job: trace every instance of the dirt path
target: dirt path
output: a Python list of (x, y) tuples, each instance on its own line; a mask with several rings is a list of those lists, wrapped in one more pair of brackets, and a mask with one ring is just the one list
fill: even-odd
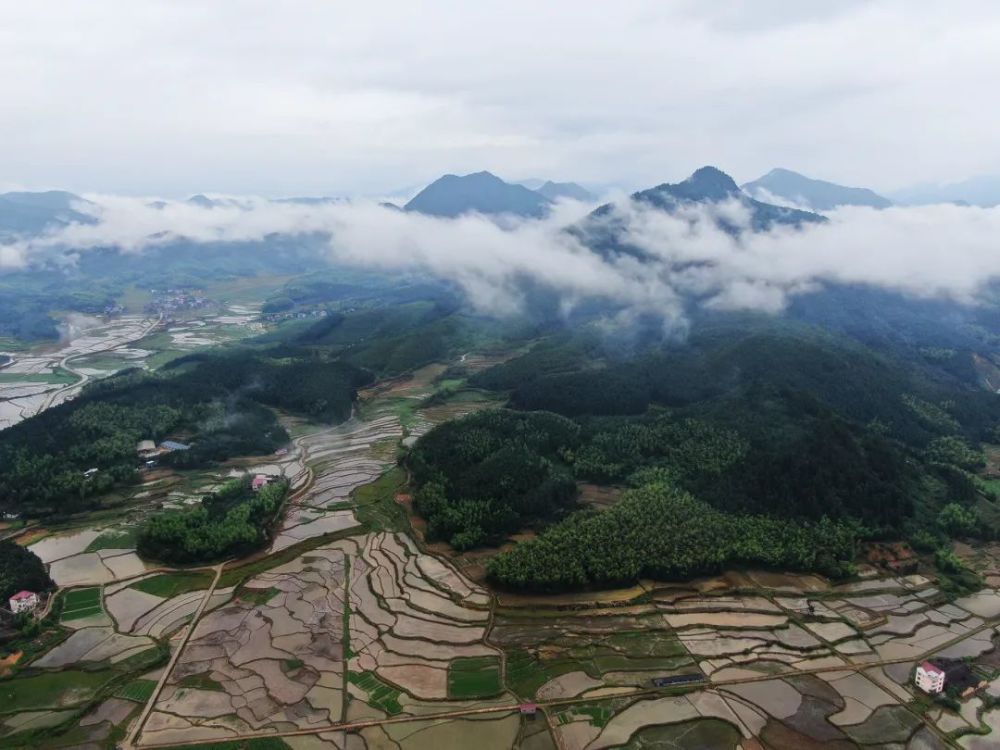
[(177, 661), (186, 646), (214, 592), (226, 563), (224, 562), (214, 566), (215, 575), (191, 621), (177, 645), (154, 690), (139, 716), (133, 725), (126, 738), (118, 747), (126, 750), (130, 750), (135, 747), (141, 731)]
[(74, 369), (70, 364), (71, 360), (115, 350), (125, 344), (130, 344), (143, 338), (160, 325), (163, 316), (161, 312), (158, 318), (143, 329), (141, 334), (125, 342), (120, 342), (108, 347), (90, 352), (70, 354), (60, 360), (59, 367), (78, 377), (77, 381), (54, 390), (49, 393), (36, 414), (41, 413), (50, 408), (55, 398), (68, 391), (79, 390), (90, 380), (90, 376)]
[[(305, 736), (338, 731), (352, 731), (369, 727), (410, 722), (435, 721), (495, 713), (511, 713), (519, 710), (520, 703), (455, 710), (432, 714), (410, 715), (332, 724), (284, 732), (268, 732), (243, 734), (231, 740), (247, 740), (252, 738)], [(872, 668), (919, 661), (931, 654), (994, 626), (1000, 618), (996, 618), (973, 631), (958, 637), (920, 656), (877, 661), (861, 664), (847, 664), (798, 670), (785, 674), (765, 674), (709, 682), (699, 685), (699, 689), (710, 689), (728, 686), (769, 681), (789, 676), (814, 675), (841, 672), (854, 672), (864, 676), (864, 671)], [(574, 697), (569, 698), (533, 701), (541, 709), (561, 708), (594, 702), (593, 698)], [(639, 688), (629, 693), (617, 694), (615, 698), (632, 698), (655, 697), (676, 694), (676, 687), (656, 688)], [(163, 744), (142, 744), (142, 748), (172, 747), (203, 744), (204, 739)], [(946, 739), (944, 734), (925, 719), (925, 724), (941, 738)]]

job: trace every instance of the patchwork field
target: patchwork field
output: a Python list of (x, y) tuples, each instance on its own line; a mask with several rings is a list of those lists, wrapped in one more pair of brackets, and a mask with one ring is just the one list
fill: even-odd
[[(919, 576), (881, 576), (836, 586), (821, 577), (746, 570), (675, 585), (646, 581), (627, 589), (556, 596), (525, 596), (491, 591), (467, 575), (478, 563), (426, 544), (407, 511), (407, 476), (395, 460), (407, 441), (440, 421), (490, 404), (472, 391), (434, 400), (440, 366), (372, 391), (354, 418), (332, 429), (282, 417), (294, 441), (278, 455), (238, 459), (212, 471), (151, 474), (129, 499), (129, 516), (57, 533), (41, 532), (32, 544), (62, 586), (61, 637), (0, 686), (0, 744), (38, 735), (54, 746), (159, 746), (197, 742), (217, 750), (376, 750), (440, 750), (453, 747), (588, 750), (603, 748), (676, 748), (928, 750), (995, 747), (1000, 691), (1000, 544), (957, 550), (989, 585), (982, 592), (950, 601), (935, 581)], [(293, 490), (270, 549), (216, 570), (150, 570), (134, 556), (134, 526), (150, 506), (189, 504), (233, 474), (246, 472), (285, 476)], [(990, 690), (952, 709), (916, 695), (911, 684), (914, 665), (930, 655), (966, 659), (994, 682)]]

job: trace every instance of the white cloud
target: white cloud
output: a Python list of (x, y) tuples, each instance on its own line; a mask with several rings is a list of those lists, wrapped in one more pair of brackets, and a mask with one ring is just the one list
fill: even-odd
[(518, 308), (526, 279), (556, 291), (567, 308), (583, 300), (600, 299), (619, 304), (628, 314), (654, 311), (681, 325), (686, 305), (700, 304), (719, 309), (779, 312), (794, 295), (813, 290), (825, 283), (868, 284), (914, 296), (944, 298), (974, 304), (1000, 273), (1000, 210), (949, 205), (885, 209), (843, 208), (831, 213), (828, 222), (798, 230), (783, 226), (768, 232), (733, 235), (717, 228), (716, 219), (723, 216), (730, 224), (746, 224), (750, 217), (738, 203), (687, 209), (675, 215), (624, 202), (615, 209), (628, 228), (624, 240), (649, 256), (644, 262), (628, 255), (601, 256), (581, 244), (565, 227), (584, 216), (589, 207), (571, 202), (561, 203), (549, 219), (495, 221), (476, 215), (444, 219), (387, 209), (374, 203), (294, 204), (242, 197), (211, 209), (183, 202), (88, 195), (98, 223), (74, 225), (47, 235), (0, 246), (0, 267), (20, 265), (28, 260), (110, 246), (132, 253), (182, 237), (197, 242), (258, 240), (270, 235), (318, 234), (328, 236), (331, 261), (387, 271), (419, 270), (458, 282), (478, 309), (503, 314)]
[(990, 96), (1000, 64), (1000, 6), (987, 0), (877, 0), (832, 4), (721, 0), (712, 3), (624, 0), (608, 7), (568, 1), (318, 3), (313, 1), (94, 0), (85, 3), (9, 1), (0, 30), (0, 163), (5, 165), (0, 180), (37, 187), (180, 195), (207, 190), (272, 194), (380, 193), (448, 173), (491, 169), (510, 179), (533, 176), (646, 186), (706, 163), (720, 164), (745, 180), (782, 165), (827, 179), (884, 190), (917, 181), (958, 179), (974, 173), (1000, 171), (994, 124), (1000, 117), (998, 99)]

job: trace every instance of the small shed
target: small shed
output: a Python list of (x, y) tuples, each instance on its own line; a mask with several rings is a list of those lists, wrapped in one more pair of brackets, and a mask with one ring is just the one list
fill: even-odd
[(176, 441), (166, 440), (160, 444), (161, 449), (168, 451), (185, 451), (190, 449), (190, 445), (184, 444)]

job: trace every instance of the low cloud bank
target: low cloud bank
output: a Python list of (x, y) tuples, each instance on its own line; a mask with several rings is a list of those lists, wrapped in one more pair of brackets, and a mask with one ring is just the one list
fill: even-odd
[(108, 196), (88, 196), (95, 224), (72, 224), (47, 234), (0, 244), (0, 269), (24, 267), (41, 260), (101, 247), (115, 247), (127, 254), (182, 239), (195, 242), (256, 241), (275, 235), (316, 234), (328, 237), (331, 262), (392, 271), (419, 270), (457, 282), (480, 311), (503, 314), (520, 308), (525, 279), (553, 289), (567, 309), (584, 300), (604, 299), (636, 313), (652, 312), (682, 324), (686, 305), (695, 304), (726, 310), (780, 311), (794, 295), (813, 290), (825, 283), (867, 284), (919, 297), (950, 299), (974, 305), (1000, 275), (1000, 210), (946, 205), (886, 209), (844, 208), (830, 214), (827, 223), (803, 228), (780, 227), (766, 233), (728, 233), (719, 229), (715, 219), (723, 216), (729, 225), (746, 226), (750, 218), (739, 202), (691, 209), (672, 215), (620, 200), (610, 218), (621, 230), (618, 241), (639, 250), (639, 254), (595, 253), (564, 228), (584, 218), (590, 206), (562, 202), (547, 220), (495, 221), (477, 214), (448, 220), (404, 212), (372, 203), (297, 204), (247, 198), (218, 201), (212, 208), (185, 202), (150, 201)]

